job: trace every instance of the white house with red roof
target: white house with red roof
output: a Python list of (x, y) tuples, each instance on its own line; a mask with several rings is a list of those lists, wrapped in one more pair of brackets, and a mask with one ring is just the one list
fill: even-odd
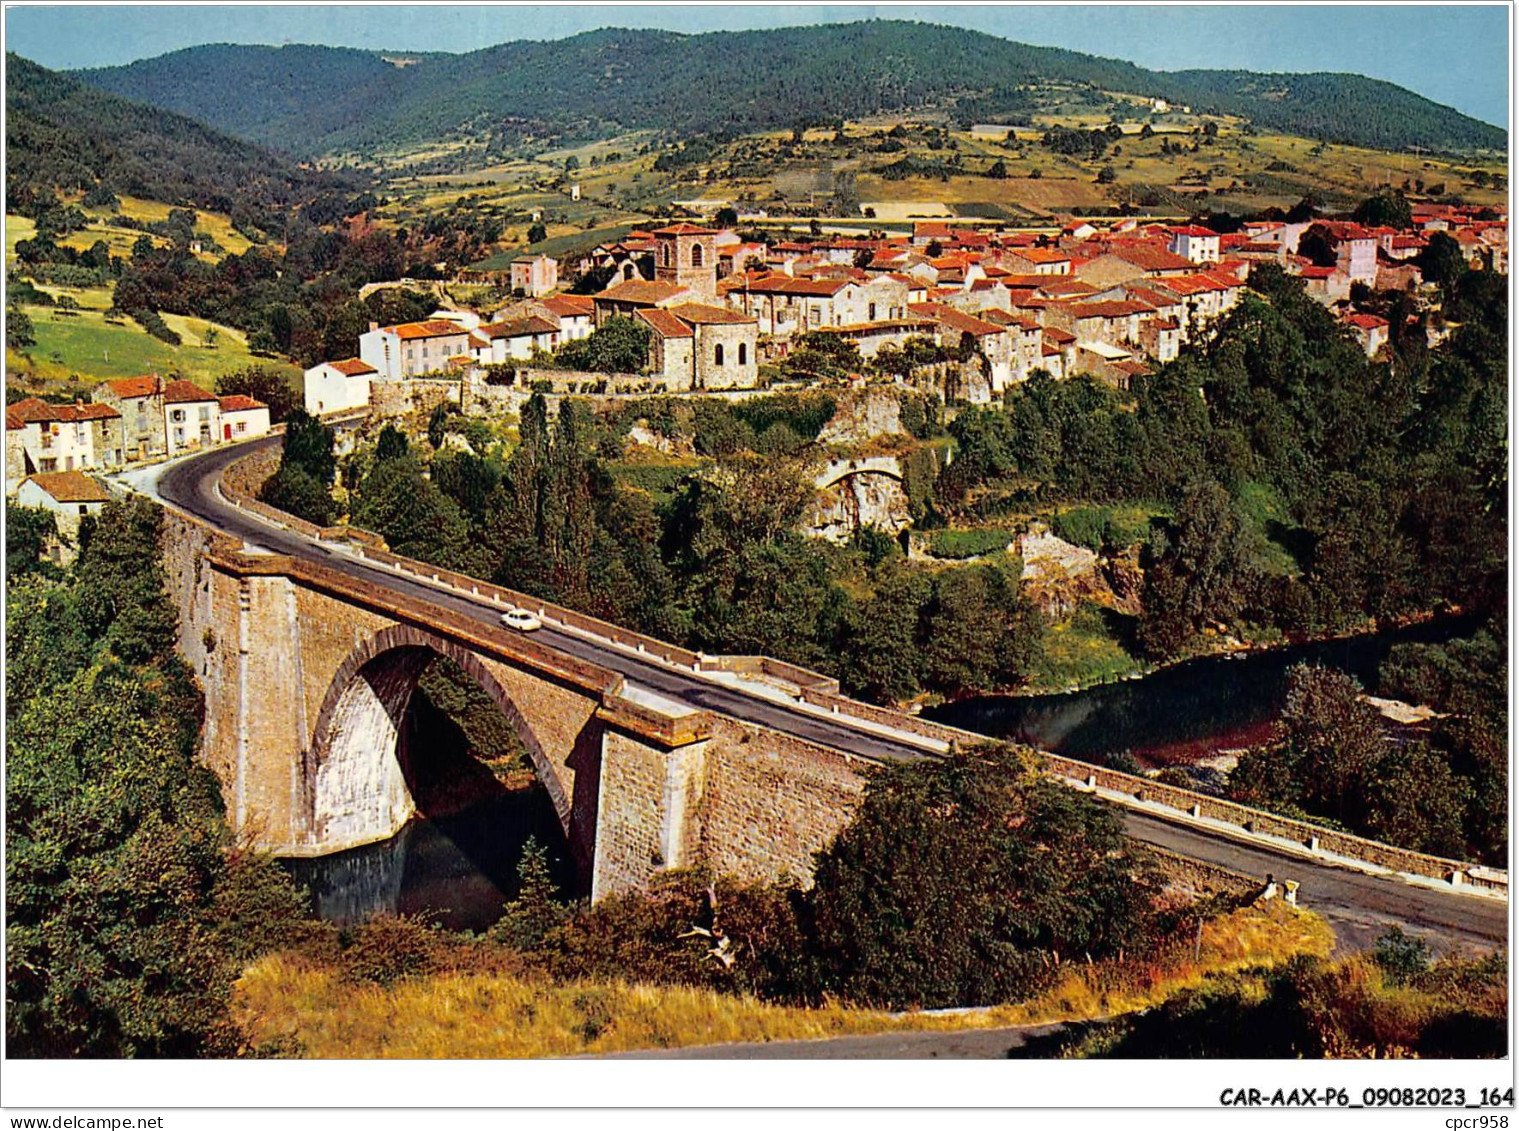
[(1345, 323), (1364, 350), (1368, 357), (1375, 357), (1389, 339), (1389, 324), (1387, 320), (1377, 315), (1366, 313), (1351, 313), (1344, 318)]
[(241, 394), (218, 397), (219, 417), (223, 442), (230, 442), (257, 437), (269, 433), (271, 425), (270, 411), (268, 404)]
[(336, 361), (324, 362), (306, 370), (304, 374), (304, 402), (306, 411), (315, 416), (369, 407), (371, 381), (379, 377), (378, 371), (366, 361), (356, 357)]
[(1220, 256), (1220, 235), (1207, 228), (1195, 225), (1181, 226), (1169, 229), (1168, 250), (1196, 264), (1217, 263)]
[(529, 312), (539, 314), (557, 323), (560, 343), (581, 340), (588, 337), (594, 328), (595, 301), (592, 295), (559, 294), (546, 297), (529, 306)]
[(168, 456), (172, 457), (183, 452), (195, 450), (219, 443), (221, 439), (219, 398), (191, 382), (184, 380), (166, 381), (163, 387), (163, 397)]
[(43, 551), (51, 561), (61, 565), (69, 565), (77, 555), (78, 537), (81, 520), (88, 516), (97, 516), (112, 496), (98, 480), (80, 471), (76, 471), (42, 472), (27, 477), (16, 486), (15, 494), (18, 505), (50, 511), (54, 515), (57, 535), (48, 539)]
[(449, 358), (472, 352), (470, 341), (471, 330), (455, 321), (440, 317), (424, 321), (381, 327), (372, 323), (370, 331), (359, 336), (359, 357), (376, 371), (372, 379), (397, 381), (423, 374), (445, 371)]
[(7, 491), (14, 492), (22, 476), (32, 473), (114, 468), (122, 465), (125, 457), (121, 413), (109, 405), (96, 403), (52, 404), (36, 398), (25, 398), (6, 407)]
[(561, 342), (558, 322), (535, 314), (480, 326), (473, 344), (474, 360), (481, 364), (501, 364), (509, 362), (530, 360), (536, 353), (553, 351)]

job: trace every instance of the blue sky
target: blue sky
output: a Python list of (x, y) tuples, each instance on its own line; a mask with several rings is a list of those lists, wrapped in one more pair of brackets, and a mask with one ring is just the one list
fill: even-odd
[(1469, 6), (1383, 5), (1255, 6), (1251, 5), (1157, 6), (1038, 5), (975, 6), (917, 5), (601, 5), (279, 6), (37, 6), (6, 9), (6, 47), (49, 67), (70, 68), (122, 63), (201, 43), (312, 43), (386, 49), (465, 51), (513, 39), (551, 39), (602, 26), (659, 27), (692, 32), (844, 21), (879, 16), (954, 24), (1021, 41), (1126, 59), (1157, 70), (1208, 67), (1277, 71), (1348, 71), (1384, 78), (1495, 124), (1508, 124), (1508, 7), (1495, 4)]

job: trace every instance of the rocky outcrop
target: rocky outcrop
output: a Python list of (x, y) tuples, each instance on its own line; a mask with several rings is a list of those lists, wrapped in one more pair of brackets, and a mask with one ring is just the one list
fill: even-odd
[(908, 499), (900, 480), (882, 472), (867, 470), (845, 476), (821, 490), (805, 521), (806, 533), (840, 543), (848, 541), (856, 530), (872, 527), (894, 534), (908, 526), (911, 520)]
[(1085, 601), (1106, 605), (1113, 605), (1113, 595), (1101, 573), (1098, 556), (1095, 552), (1056, 537), (1045, 523), (1035, 522), (1017, 539), (1017, 551), (1023, 562), (1022, 578), (1026, 595), (1047, 615), (1057, 616), (1069, 613)]
[(839, 399), (835, 415), (824, 427), (818, 437), (819, 442), (826, 444), (848, 444), (861, 443), (886, 436), (904, 436), (908, 434), (901, 421), (901, 403), (896, 391), (885, 389), (866, 389), (847, 394)]

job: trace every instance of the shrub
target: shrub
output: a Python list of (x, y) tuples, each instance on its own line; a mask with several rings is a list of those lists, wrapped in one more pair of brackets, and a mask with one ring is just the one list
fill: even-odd
[(964, 530), (935, 530), (930, 537), (930, 553), (939, 558), (962, 560), (1005, 550), (1012, 540), (1013, 534), (1005, 528), (979, 528)]

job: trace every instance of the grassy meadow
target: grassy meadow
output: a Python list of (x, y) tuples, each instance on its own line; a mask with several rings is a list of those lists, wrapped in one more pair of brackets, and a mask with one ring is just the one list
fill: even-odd
[(297, 953), (276, 954), (257, 961), (245, 971), (235, 990), (234, 1015), (253, 1045), (307, 1058), (497, 1058), (552, 1057), (722, 1043), (814, 1039), (851, 1034), (998, 1027), (1106, 1017), (1148, 1007), (1226, 974), (1279, 965), (1298, 955), (1328, 956), (1334, 940), (1328, 926), (1315, 915), (1277, 903), (1242, 909), (1203, 921), (1200, 947), (1188, 936), (1143, 962), (1072, 963), (1052, 988), (1031, 1000), (958, 1015), (911, 1013), (900, 1015), (830, 1004), (815, 1009), (772, 1005), (753, 998), (685, 987), (587, 981), (553, 982), (531, 971), (453, 969), (376, 984), (347, 980), (336, 967)]

